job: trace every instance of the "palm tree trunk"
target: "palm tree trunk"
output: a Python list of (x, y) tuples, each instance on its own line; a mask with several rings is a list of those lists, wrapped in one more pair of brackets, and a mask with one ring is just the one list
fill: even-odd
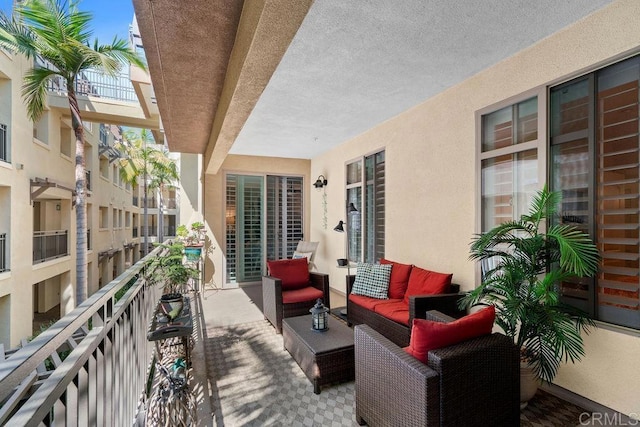
[(85, 163), (84, 140), (84, 129), (76, 96), (73, 79), (67, 82), (69, 104), (72, 120), (72, 124), (76, 140), (75, 161), (75, 199), (76, 223), (76, 305), (80, 304), (87, 299), (87, 234), (86, 201)]
[(162, 186), (161, 184), (158, 188), (159, 195), (158, 200), (158, 209), (159, 213), (158, 218), (158, 242), (162, 244), (164, 238), (163, 233), (163, 221), (164, 223), (163, 212)]
[[(147, 160), (145, 156), (144, 163), (144, 174), (143, 178), (144, 180), (143, 192), (144, 196), (143, 219), (143, 256), (146, 256), (148, 252), (148, 203), (147, 196), (148, 198), (147, 177)], [(144, 147), (146, 150), (146, 141)]]

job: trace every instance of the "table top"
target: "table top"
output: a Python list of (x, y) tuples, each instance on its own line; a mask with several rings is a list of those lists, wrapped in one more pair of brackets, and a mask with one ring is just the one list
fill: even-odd
[(353, 330), (344, 323), (332, 316), (329, 316), (328, 323), (329, 327), (327, 331), (321, 332), (312, 330), (311, 325), (311, 315), (305, 315), (283, 319), (283, 330), (285, 324), (290, 328), (293, 333), (297, 335), (299, 339), (307, 345), (314, 354), (333, 351), (354, 346), (354, 339)]

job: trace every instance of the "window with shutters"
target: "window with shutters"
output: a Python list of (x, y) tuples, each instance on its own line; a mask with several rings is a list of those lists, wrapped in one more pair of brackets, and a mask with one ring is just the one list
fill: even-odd
[(349, 257), (352, 262), (362, 262), (374, 263), (384, 257), (385, 241), (385, 151), (380, 151), (346, 164), (346, 187), (347, 199), (345, 208), (347, 240), (349, 247)]
[(640, 258), (639, 211), (640, 202), (639, 107), (640, 57), (635, 57), (550, 89), (551, 180), (553, 189), (561, 191), (563, 196), (560, 221), (577, 226), (590, 234), (599, 248), (602, 259), (600, 270), (595, 278), (581, 278), (562, 284), (563, 296), (567, 302), (588, 312), (596, 319), (633, 328), (640, 329), (639, 262)]
[(226, 205), (225, 209), (226, 245), (226, 283), (238, 283), (259, 281), (264, 271), (265, 260), (291, 258), (299, 240), (303, 240), (303, 178), (287, 176), (264, 176), (228, 174), (226, 178)]
[(303, 239), (303, 177), (275, 176), (267, 176), (266, 187), (266, 237), (267, 260), (291, 258), (299, 241)]

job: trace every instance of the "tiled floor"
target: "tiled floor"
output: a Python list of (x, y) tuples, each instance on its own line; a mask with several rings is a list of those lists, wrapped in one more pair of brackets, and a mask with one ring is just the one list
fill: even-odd
[[(282, 425), (317, 426), (355, 426), (354, 382), (350, 382), (323, 388), (321, 395), (315, 395), (311, 384), (283, 347), (281, 335), (276, 335), (271, 325), (264, 319), (260, 310), (261, 301), (255, 301), (262, 295), (258, 287), (243, 290), (205, 291), (203, 295), (203, 309), (205, 325), (204, 350), (212, 394), (213, 424), (219, 426), (253, 426)], [(584, 410), (547, 393), (540, 391), (521, 414), (521, 426), (577, 426)]]

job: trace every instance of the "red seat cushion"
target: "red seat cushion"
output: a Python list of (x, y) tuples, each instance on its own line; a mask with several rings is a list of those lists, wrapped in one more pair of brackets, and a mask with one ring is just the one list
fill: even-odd
[(447, 274), (430, 271), (414, 266), (411, 270), (407, 290), (404, 296), (404, 300), (408, 305), (409, 301), (409, 296), (414, 295), (429, 295), (442, 294), (447, 292), (451, 283), (452, 274)]
[(397, 301), (378, 305), (374, 308), (374, 312), (394, 321), (408, 326), (409, 322), (409, 312), (408, 305), (401, 300), (395, 300)]
[(267, 261), (267, 264), (270, 276), (280, 279), (282, 282), (282, 290), (291, 290), (303, 288), (309, 286), (310, 281), (309, 276), (308, 263), (306, 258), (299, 258), (297, 259), (287, 259), (272, 261)]
[(390, 302), (402, 301), (398, 299), (393, 300), (389, 299), (383, 300), (375, 298), (360, 295), (350, 294), (348, 299), (352, 302), (369, 310), (373, 311), (376, 306), (380, 304), (387, 304)]
[(423, 319), (414, 319), (411, 332), (410, 345), (403, 349), (409, 354), (426, 364), (428, 359), (428, 352), (432, 350), (449, 346), (477, 337), (490, 334), (492, 329), (495, 318), (495, 309), (492, 305), (452, 322), (446, 323), (437, 322)]
[(324, 298), (323, 292), (320, 290), (311, 286), (306, 287), (292, 290), (283, 291), (282, 293), (283, 303), (286, 304), (299, 303), (309, 301), (314, 301), (319, 298)]
[(403, 298), (407, 289), (410, 275), (413, 266), (410, 264), (403, 264), (381, 258), (380, 260), (380, 264), (392, 264), (392, 269), (389, 284), (388, 295), (390, 299), (398, 299)]

